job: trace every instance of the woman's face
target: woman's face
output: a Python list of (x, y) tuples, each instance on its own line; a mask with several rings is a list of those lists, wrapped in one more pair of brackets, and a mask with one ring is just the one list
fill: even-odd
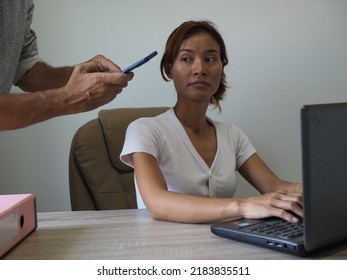
[(199, 33), (189, 38), (182, 43), (177, 56), (170, 70), (170, 77), (173, 81), (179, 98), (184, 98), (197, 101), (205, 101), (209, 102), (211, 97), (215, 94), (221, 81), (221, 77), (223, 70), (223, 64), (221, 60), (220, 48), (217, 42), (207, 33)]

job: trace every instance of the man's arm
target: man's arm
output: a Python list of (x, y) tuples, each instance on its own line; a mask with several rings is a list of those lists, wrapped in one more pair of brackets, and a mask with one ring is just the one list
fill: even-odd
[(20, 128), (64, 114), (63, 113), (63, 108), (60, 107), (57, 96), (59, 96), (59, 92), (62, 89), (52, 90), (42, 92), (37, 92), (30, 94), (0, 94), (0, 130), (8, 130)]
[(64, 67), (56, 68), (49, 65), (43, 62), (38, 62), (28, 71), (26, 73), (19, 81), (17, 85), (23, 90), (27, 92), (31, 92), (50, 89), (63, 87), (68, 81), (73, 71), (74, 67)]
[[(133, 73), (125, 74), (121, 73), (119, 67), (103, 56), (99, 55), (84, 63), (78, 65), (74, 67), (71, 74), (69, 68), (59, 68), (55, 69), (45, 64), (35, 66), (20, 80), (19, 84), (23, 89), (36, 90), (29, 94), (0, 94), (0, 130), (6, 130), (20, 128), (55, 117), (92, 110), (109, 102), (117, 96), (133, 77)], [(43, 71), (46, 68), (48, 72)]]

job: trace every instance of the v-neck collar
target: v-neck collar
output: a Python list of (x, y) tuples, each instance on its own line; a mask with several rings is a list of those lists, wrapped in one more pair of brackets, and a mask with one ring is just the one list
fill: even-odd
[(175, 126), (181, 138), (187, 149), (193, 157), (198, 163), (205, 173), (211, 176), (216, 173), (219, 168), (221, 162), (221, 158), (219, 155), (220, 146), (219, 135), (220, 135), (219, 126), (212, 120), (208, 117), (207, 118), (210, 123), (214, 126), (216, 132), (217, 144), (217, 150), (213, 161), (211, 167), (209, 167), (202, 157), (200, 155), (192, 143), (188, 135), (183, 126), (177, 117), (175, 113), (173, 108), (170, 108), (168, 111)]

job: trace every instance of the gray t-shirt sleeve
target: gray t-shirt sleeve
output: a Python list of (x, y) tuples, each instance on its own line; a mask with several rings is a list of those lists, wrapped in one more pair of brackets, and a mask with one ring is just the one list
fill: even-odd
[(36, 33), (31, 29), (31, 24), (33, 16), (34, 9), (34, 5), (31, 5), (28, 11), (27, 25), (26, 26), (24, 41), (23, 43), (19, 61), (16, 71), (14, 79), (13, 84), (17, 84), (24, 74), (30, 69), (38, 62), (39, 58), (38, 56), (37, 39)]

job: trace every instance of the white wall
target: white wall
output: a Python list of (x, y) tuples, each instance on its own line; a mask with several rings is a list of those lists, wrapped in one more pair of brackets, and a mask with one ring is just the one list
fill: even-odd
[[(100, 109), (119, 107), (173, 105), (176, 99), (172, 84), (163, 82), (159, 70), (159, 62), (167, 37), (176, 26), (188, 19), (209, 19), (215, 22), (224, 36), (228, 49), (230, 65), (227, 69), (228, 81), (231, 87), (223, 106), (222, 115), (212, 112), (213, 118), (234, 123), (242, 127), (267, 163), (281, 178), (294, 181), (301, 181), (301, 164), (299, 111), (303, 104), (346, 101), (347, 85), (347, 38), (346, 34), (347, 18), (347, 1), (341, 0), (253, 0), (219, 0), (214, 1), (200, 0), (131, 0), (127, 1), (107, 0), (34, 0), (36, 5), (33, 26), (39, 37), (39, 48), (41, 57), (53, 65), (72, 65), (86, 60), (98, 53), (104, 54), (123, 68), (156, 49), (160, 54), (149, 63), (135, 71), (135, 78), (116, 100), (99, 109), (86, 113), (58, 118), (20, 130), (0, 133), (0, 193), (34, 193), (38, 198), (38, 211), (57, 211), (70, 209), (68, 185), (68, 157), (71, 139), (78, 127), (96, 116)], [(247, 184), (241, 180), (238, 195), (245, 196), (253, 193)]]

